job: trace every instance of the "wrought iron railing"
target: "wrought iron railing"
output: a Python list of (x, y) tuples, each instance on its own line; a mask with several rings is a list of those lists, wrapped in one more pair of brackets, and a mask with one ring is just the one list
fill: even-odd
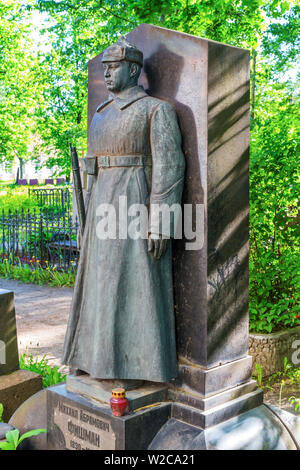
[(37, 264), (42, 267), (55, 266), (56, 269), (67, 270), (72, 266), (76, 268), (79, 256), (79, 251), (76, 243), (79, 226), (78, 225), (77, 218), (73, 224), (71, 215), (66, 212), (60, 214), (56, 212), (44, 212), (35, 210), (31, 212), (23, 210), (19, 212), (8, 211), (0, 213), (0, 261), (9, 260), (14, 264), (28, 264), (33, 265)]
[(38, 203), (39, 207), (46, 207), (50, 209), (50, 211), (63, 213), (70, 212), (71, 208), (71, 199), (70, 192), (69, 188), (34, 188), (36, 189), (29, 188), (28, 193), (29, 197), (33, 197), (37, 198)]

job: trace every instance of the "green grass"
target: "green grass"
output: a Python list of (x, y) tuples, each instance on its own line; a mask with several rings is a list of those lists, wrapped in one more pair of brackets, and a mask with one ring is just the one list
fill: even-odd
[(49, 267), (43, 268), (37, 264), (33, 266), (17, 264), (15, 265), (11, 264), (8, 259), (0, 263), (0, 278), (10, 279), (14, 279), (24, 283), (31, 283), (41, 285), (48, 285), (54, 287), (74, 287), (75, 282), (76, 272), (72, 267), (66, 272), (62, 271), (58, 271), (54, 268)]

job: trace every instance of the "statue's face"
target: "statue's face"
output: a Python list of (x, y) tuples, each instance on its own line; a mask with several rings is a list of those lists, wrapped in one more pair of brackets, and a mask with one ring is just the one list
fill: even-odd
[(115, 62), (109, 62), (103, 63), (104, 71), (104, 78), (107, 89), (112, 92), (119, 92), (129, 87), (131, 80), (130, 67), (130, 63), (126, 61), (117, 61)]

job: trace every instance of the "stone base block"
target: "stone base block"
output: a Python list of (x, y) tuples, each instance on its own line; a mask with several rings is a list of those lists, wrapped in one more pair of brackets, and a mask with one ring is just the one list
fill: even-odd
[[(68, 391), (64, 383), (47, 389), (47, 448), (53, 450), (64, 449), (83, 450), (87, 449), (96, 450), (228, 450), (295, 450), (299, 444), (299, 432), (300, 418), (293, 416), (292, 422), (287, 416), (277, 416), (270, 408), (263, 405), (255, 406), (262, 399), (259, 389), (229, 402), (239, 415), (228, 418), (232, 410), (227, 414), (224, 410), (228, 409), (228, 403), (216, 407), (210, 410), (202, 412), (185, 406), (199, 417), (193, 420), (188, 416), (180, 411), (184, 405), (176, 403), (165, 402), (147, 407), (120, 417), (113, 416), (109, 406)], [(221, 422), (218, 423), (218, 413), (222, 414)], [(199, 424), (210, 425), (204, 429)], [(200, 415), (205, 416), (205, 420), (201, 421)]]
[(25, 370), (18, 370), (9, 374), (0, 376), (0, 403), (2, 403), (4, 408), (3, 419), (6, 423), (18, 407), (31, 396), (42, 389), (42, 379), (39, 374)]
[(180, 371), (179, 375), (180, 379), (175, 380), (175, 387), (180, 390), (181, 389), (187, 393), (192, 392), (205, 398), (248, 382), (251, 378), (252, 364), (252, 356), (247, 356), (247, 357), (211, 368), (212, 369), (204, 369), (190, 365), (181, 364), (179, 367)]
[(174, 403), (172, 407), (172, 417), (192, 425), (198, 426), (205, 429), (230, 419), (262, 404), (263, 402), (263, 392), (260, 390), (256, 390), (225, 402), (204, 411), (201, 411), (193, 407), (179, 403)]
[(196, 408), (202, 411), (206, 411), (230, 401), (238, 398), (257, 390), (257, 384), (255, 380), (251, 380), (244, 384), (240, 385), (219, 393), (217, 393), (206, 398), (204, 398), (200, 395), (196, 393), (188, 393), (183, 390), (178, 390), (174, 389), (169, 392), (169, 396), (173, 401)]
[[(109, 390), (99, 381), (92, 378), (88, 375), (79, 375), (81, 376), (67, 375), (66, 386), (67, 390), (97, 401), (101, 403), (109, 405), (111, 396), (111, 390)], [(146, 406), (165, 401), (167, 400), (168, 387), (164, 384), (145, 383), (145, 384), (137, 389), (132, 390), (125, 392), (130, 404), (130, 410), (133, 411)]]
[(121, 417), (113, 416), (109, 405), (99, 402), (69, 391), (64, 384), (47, 388), (47, 406), (48, 424), (47, 429), (48, 449), (95, 450), (146, 450), (158, 432), (171, 416), (171, 403), (166, 402), (149, 406)]

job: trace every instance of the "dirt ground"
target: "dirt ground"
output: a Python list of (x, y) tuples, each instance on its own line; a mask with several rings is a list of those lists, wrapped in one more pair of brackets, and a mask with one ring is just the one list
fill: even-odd
[[(46, 354), (49, 364), (61, 366), (60, 360), (62, 353), (64, 339), (70, 307), (73, 291), (71, 288), (57, 288), (41, 286), (30, 284), (22, 284), (17, 281), (0, 279), (0, 288), (14, 291), (18, 340), (19, 355), (27, 351), (40, 358)], [(62, 371), (67, 372), (69, 368), (63, 367)]]
[[(32, 352), (33, 356), (37, 356), (41, 359), (45, 354), (51, 365), (58, 365), (63, 373), (68, 373), (68, 368), (61, 365), (61, 358), (68, 317), (73, 293), (73, 289), (69, 288), (55, 288), (30, 284), (22, 284), (17, 281), (0, 279), (0, 289), (14, 290), (19, 350), (19, 354), (26, 352)], [(300, 397), (300, 387), (287, 381), (283, 388), (280, 402), (280, 383), (272, 385), (272, 391), (265, 391), (265, 402), (276, 406), (280, 406), (284, 409), (294, 412), (294, 408), (290, 403), (288, 399), (292, 396)]]
[(300, 416), (300, 412), (296, 412), (294, 407), (288, 399), (293, 396), (300, 399), (300, 385), (292, 383), (288, 380), (286, 380), (284, 385), (281, 390), (281, 386), (280, 381), (272, 385), (272, 390), (264, 390), (264, 401), (268, 404), (273, 405), (277, 407), (293, 413), (297, 416)]

